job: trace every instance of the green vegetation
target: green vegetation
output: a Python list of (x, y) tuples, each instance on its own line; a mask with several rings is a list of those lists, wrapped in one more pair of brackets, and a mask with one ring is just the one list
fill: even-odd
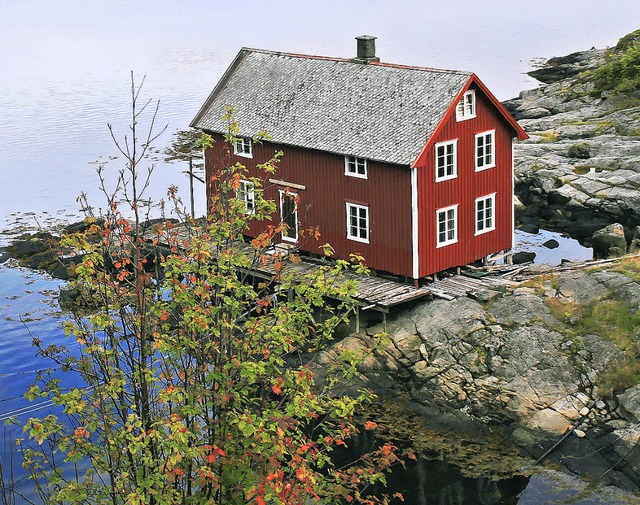
[(621, 391), (636, 384), (640, 383), (640, 364), (637, 359), (640, 351), (640, 313), (628, 304), (613, 300), (605, 300), (587, 307), (576, 327), (576, 331), (582, 334), (595, 334), (612, 342), (623, 352), (623, 357), (618, 361), (609, 365), (599, 378), (599, 385), (604, 392)]
[(555, 142), (558, 140), (559, 136), (559, 132), (556, 130), (550, 130), (546, 131), (534, 132), (533, 135), (540, 137), (542, 141), (547, 142)]
[(623, 94), (635, 91), (640, 89), (640, 31), (635, 31), (621, 39), (615, 49), (609, 53), (607, 63), (593, 72), (593, 80), (596, 92), (601, 93), (605, 91), (610, 91), (614, 93)]
[[(581, 335), (596, 335), (611, 342), (622, 351), (622, 357), (615, 363), (611, 363), (606, 371), (601, 374), (598, 385), (606, 393), (623, 390), (640, 382), (640, 363), (637, 358), (640, 353), (640, 313), (631, 304), (610, 298), (583, 305), (553, 297), (546, 297), (545, 302), (556, 319), (565, 323), (564, 334), (573, 339)], [(634, 256), (621, 260), (609, 270), (628, 276), (636, 282), (640, 282), (640, 260)], [(529, 280), (531, 287), (542, 286), (546, 278)]]
[(579, 143), (572, 144), (569, 148), (568, 153), (568, 157), (573, 158), (583, 159), (587, 159), (591, 157), (590, 148), (589, 144), (585, 142), (577, 142)]
[[(101, 184), (109, 206), (100, 221), (92, 217), (89, 230), (67, 237), (65, 245), (83, 253), (71, 284), (91, 313), (75, 313), (64, 328), (72, 340), (73, 351), (33, 339), (40, 356), (63, 369), (62, 377), (43, 374), (27, 393), (28, 399), (45, 398), (64, 409), (64, 414), (28, 419), (20, 445), (38, 499), (47, 504), (173, 505), (178, 504), (239, 504), (387, 503), (387, 497), (367, 495), (367, 488), (385, 484), (385, 472), (399, 460), (395, 446), (386, 443), (336, 463), (332, 453), (345, 447), (361, 431), (375, 431), (375, 422), (356, 424), (356, 415), (371, 396), (367, 391), (347, 396), (337, 393), (344, 384), (350, 384), (362, 355), (340, 353), (323, 369), (314, 362), (316, 351), (331, 341), (353, 311), (353, 283), (344, 279), (345, 270), (365, 271), (360, 259), (330, 262), (306, 273), (295, 269), (301, 260), (293, 253), (273, 250), (272, 239), (287, 229), (284, 223), (268, 223), (276, 205), (263, 197), (263, 184), (276, 170), (280, 153), (259, 165), (263, 177), (250, 177), (245, 167), (229, 160), (239, 130), (230, 112), (226, 117), (228, 129), (224, 144), (205, 136), (201, 142), (218, 162), (208, 183), (212, 198), (206, 223), (199, 225), (182, 211), (173, 187), (168, 195), (185, 226), (177, 227), (168, 219), (145, 231), (145, 194), (152, 168), (145, 163), (154, 135), (155, 112), (146, 135), (139, 132), (148, 104), (138, 107), (139, 92), (132, 82), (132, 120), (129, 137), (117, 144), (125, 161), (114, 190), (108, 192), (104, 177)], [(263, 233), (247, 244), (242, 237), (248, 226), (266, 222)], [(307, 240), (318, 240), (317, 229), (299, 230)], [(265, 277), (253, 277), (257, 268), (272, 273)], [(246, 181), (253, 183), (251, 197), (247, 197)], [(324, 372), (322, 381), (315, 381), (317, 371)], [(330, 245), (320, 247), (330, 255)]]

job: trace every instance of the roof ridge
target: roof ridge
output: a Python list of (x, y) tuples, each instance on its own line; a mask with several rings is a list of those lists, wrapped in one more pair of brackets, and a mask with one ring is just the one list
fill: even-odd
[[(283, 56), (304, 59), (310, 59), (341, 62), (344, 63), (352, 63), (362, 65), (362, 62), (357, 62), (350, 58), (344, 58), (304, 54), (253, 48), (246, 47), (242, 47), (241, 51), (252, 52), (278, 56)], [(381, 67), (423, 71), (470, 76), (474, 72), (459, 70), (441, 69), (439, 68), (381, 62), (369, 62), (365, 65), (377, 66)]]

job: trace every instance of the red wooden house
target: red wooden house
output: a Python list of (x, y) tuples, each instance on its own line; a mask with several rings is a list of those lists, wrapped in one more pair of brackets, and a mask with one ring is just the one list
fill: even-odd
[[(222, 119), (227, 106), (233, 106), (243, 139), (236, 144), (234, 154), (254, 176), (255, 165), (270, 158), (277, 149), (285, 153), (277, 172), (265, 190), (265, 196), (277, 202), (280, 218), (290, 226), (279, 239), (318, 254), (317, 244), (299, 241), (299, 230), (304, 226), (319, 226), (323, 242), (331, 243), (338, 257), (347, 258), (352, 251), (362, 254), (370, 268), (418, 279), (449, 268), (464, 265), (513, 246), (513, 141), (528, 136), (474, 73), (380, 63), (375, 54), (375, 37), (358, 37), (358, 56), (353, 59), (329, 58), (242, 48), (190, 125), (220, 138), (227, 128)], [(238, 195), (251, 211), (253, 197), (250, 183), (243, 183)], [(260, 131), (267, 131), (273, 140), (259, 144), (250, 139)], [(212, 149), (205, 157), (207, 170), (211, 170), (214, 153)], [(257, 226), (250, 234), (262, 232)]]

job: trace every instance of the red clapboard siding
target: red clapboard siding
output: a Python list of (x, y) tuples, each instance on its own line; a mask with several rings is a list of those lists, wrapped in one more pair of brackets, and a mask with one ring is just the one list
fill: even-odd
[[(305, 190), (289, 188), (289, 192), (298, 194), (298, 218), (301, 229), (310, 226), (319, 226), (321, 237), (319, 241), (302, 237), (297, 242), (301, 250), (321, 254), (320, 246), (328, 242), (335, 249), (336, 257), (347, 259), (352, 252), (361, 254), (370, 268), (391, 272), (398, 275), (412, 277), (411, 197), (410, 172), (408, 167), (367, 160), (367, 180), (345, 175), (344, 156), (323, 152), (265, 142), (253, 145), (253, 158), (232, 156), (231, 163), (239, 162), (246, 166), (251, 176), (264, 177), (256, 168), (256, 164), (265, 162), (278, 150), (282, 150), (284, 154), (276, 174), (268, 177), (304, 186)], [(346, 238), (346, 202), (369, 206), (370, 244), (358, 242)], [(206, 152), (207, 177), (211, 176), (212, 167), (216, 166), (215, 159), (224, 159), (220, 151), (225, 148), (221, 135), (214, 134), (215, 145)], [(279, 190), (286, 187), (267, 183), (265, 185), (265, 197), (279, 203)], [(257, 236), (269, 222), (253, 223), (247, 235)], [(279, 223), (279, 206), (270, 223)]]
[[(421, 277), (456, 266), (465, 265), (485, 256), (511, 247), (513, 228), (512, 199), (513, 183), (512, 160), (512, 143), (513, 129), (480, 89), (476, 89), (476, 118), (456, 122), (455, 111), (451, 111), (429, 141), (425, 154), (418, 169), (419, 219), (419, 276)], [(435, 183), (434, 143), (457, 139), (457, 178)], [(458, 204), (458, 243), (436, 248), (436, 210)], [(496, 166), (479, 172), (475, 172), (475, 134), (495, 129), (495, 154)], [(494, 214), (496, 230), (475, 236), (475, 198), (496, 193)]]

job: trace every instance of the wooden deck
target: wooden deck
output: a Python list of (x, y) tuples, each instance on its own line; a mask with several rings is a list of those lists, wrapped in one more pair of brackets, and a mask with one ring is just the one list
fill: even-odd
[[(509, 285), (513, 282), (496, 275), (490, 275), (480, 278), (462, 274), (452, 275), (432, 282), (420, 287), (416, 287), (411, 283), (396, 279), (377, 276), (373, 274), (367, 275), (348, 271), (344, 274), (347, 279), (355, 281), (356, 289), (355, 298), (361, 310), (374, 310), (385, 313), (389, 312), (391, 308), (412, 301), (429, 296), (452, 300), (456, 298), (472, 294), (482, 288), (501, 285)], [(286, 270), (300, 276), (313, 272), (328, 263), (322, 259), (302, 256), (299, 262), (285, 262)], [(256, 266), (248, 272), (253, 275), (266, 279), (273, 279), (277, 274), (273, 262), (256, 262)], [(180, 240), (188, 240), (187, 229), (180, 230), (178, 226), (171, 231), (172, 236)], [(287, 254), (289, 249), (285, 246), (279, 246), (271, 250), (274, 254), (278, 253)], [(248, 243), (241, 247), (248, 254), (252, 254), (253, 250)], [(146, 239), (150, 241), (159, 238), (152, 232), (148, 232)]]
[(458, 274), (435, 281), (429, 285), (429, 288), (435, 296), (439, 296), (446, 299), (452, 299), (464, 296), (472, 295), (481, 289), (495, 287), (512, 285), (513, 281), (497, 276), (488, 276), (477, 278), (462, 274)]

